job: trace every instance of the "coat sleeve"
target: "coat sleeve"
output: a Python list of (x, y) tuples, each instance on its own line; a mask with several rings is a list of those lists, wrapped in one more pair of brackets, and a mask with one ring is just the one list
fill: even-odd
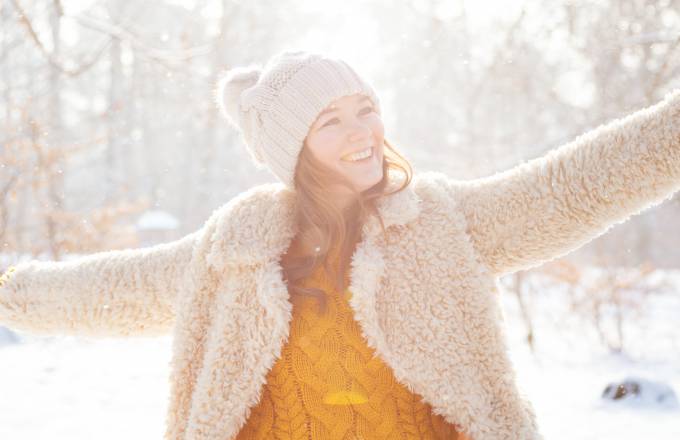
[(35, 334), (67, 334), (87, 336), (151, 336), (169, 333), (174, 323), (176, 298), (182, 288), (192, 254), (192, 249), (202, 232), (198, 230), (178, 240), (145, 248), (117, 250), (97, 253), (71, 261), (59, 262), (30, 261), (11, 268), (0, 278), (0, 325)]
[(498, 276), (533, 267), (566, 254), (606, 232), (611, 226), (669, 198), (680, 188), (680, 89), (668, 94), (663, 101), (596, 128), (541, 157), (488, 177), (471, 180), (446, 179), (446, 184), (467, 222), (467, 231), (480, 258), (490, 271)]

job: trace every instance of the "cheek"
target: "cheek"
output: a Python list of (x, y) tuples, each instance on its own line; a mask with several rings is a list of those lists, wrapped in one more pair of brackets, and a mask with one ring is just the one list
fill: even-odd
[(312, 153), (316, 159), (323, 164), (328, 167), (337, 169), (341, 167), (340, 158), (340, 152), (329, 145), (326, 145), (325, 148), (321, 148), (312, 151)]
[(331, 136), (318, 136), (308, 146), (311, 152), (317, 160), (326, 165), (331, 166), (336, 166), (342, 151), (342, 145), (335, 139)]

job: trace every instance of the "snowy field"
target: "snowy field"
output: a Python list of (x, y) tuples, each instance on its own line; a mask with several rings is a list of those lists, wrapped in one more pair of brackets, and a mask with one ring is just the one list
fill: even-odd
[[(680, 408), (676, 405), (663, 406), (649, 401), (604, 401), (600, 396), (608, 383), (634, 376), (661, 382), (680, 392), (680, 277), (675, 276), (675, 288), (651, 296), (626, 319), (624, 327), (626, 354), (611, 354), (600, 342), (595, 327), (588, 319), (569, 311), (567, 297), (561, 290), (536, 288), (542, 292), (529, 297), (528, 305), (534, 320), (536, 353), (532, 354), (523, 340), (524, 330), (516, 298), (505, 294), (503, 300), (512, 359), (515, 363), (520, 384), (534, 404), (545, 440), (631, 440), (635, 439), (680, 440)], [(21, 334), (20, 343), (0, 346), (0, 439), (19, 440), (162, 439), (168, 386), (171, 338), (88, 340), (70, 337), (38, 338)]]

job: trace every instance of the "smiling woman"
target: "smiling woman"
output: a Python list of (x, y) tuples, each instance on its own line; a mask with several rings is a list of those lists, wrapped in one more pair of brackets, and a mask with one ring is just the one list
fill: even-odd
[(534, 267), (571, 252), (642, 210), (666, 200), (680, 188), (680, 90), (668, 94), (664, 101), (595, 129), (535, 160), (486, 178), (464, 182), (439, 173), (412, 173), (410, 165), (385, 138), (378, 96), (370, 84), (343, 60), (301, 51), (286, 51), (275, 56), (264, 66), (236, 67), (219, 81), (217, 99), (229, 122), (239, 130), (254, 161), (268, 168), (281, 182), (257, 186), (235, 197), (212, 214), (200, 229), (178, 240), (149, 248), (108, 251), (68, 262), (23, 262), (0, 277), (0, 323), (30, 332), (112, 336), (151, 335), (174, 332), (166, 440), (317, 439), (542, 440), (533, 406), (519, 389), (509, 353), (498, 287), (499, 276)]

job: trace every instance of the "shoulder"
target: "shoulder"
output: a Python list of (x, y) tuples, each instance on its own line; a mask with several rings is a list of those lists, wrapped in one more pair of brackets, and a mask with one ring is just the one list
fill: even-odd
[(295, 196), (294, 192), (281, 183), (270, 183), (256, 186), (240, 193), (212, 213), (206, 223), (206, 250), (208, 263), (218, 269), (230, 262), (251, 264), (256, 263), (276, 254), (294, 236), (294, 214)]
[(466, 228), (463, 214), (460, 208), (461, 189), (464, 182), (452, 178), (441, 172), (427, 171), (414, 176), (413, 183), (413, 190), (420, 200), (420, 207), (419, 224), (424, 227), (428, 234), (435, 238), (439, 233), (446, 234), (463, 232)]
[(211, 216), (218, 222), (222, 224), (226, 222), (242, 222), (246, 223), (256, 221), (261, 217), (284, 210), (294, 202), (294, 193), (281, 183), (268, 183), (253, 187), (236, 195), (226, 203), (215, 210)]
[(455, 203), (455, 194), (459, 186), (460, 182), (453, 179), (441, 172), (433, 171), (426, 171), (414, 175), (413, 182), (414, 190), (423, 201), (428, 201), (432, 203), (441, 203), (450, 204)]

